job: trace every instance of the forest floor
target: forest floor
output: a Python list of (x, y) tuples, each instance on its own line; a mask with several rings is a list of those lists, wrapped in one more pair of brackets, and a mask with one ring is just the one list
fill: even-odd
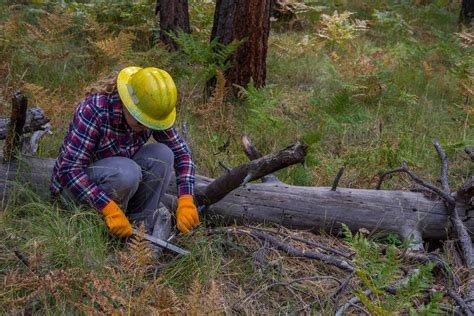
[[(30, 106), (39, 105), (52, 120), (54, 135), (43, 138), (39, 151), (41, 157), (55, 157), (85, 87), (125, 65), (154, 66), (168, 70), (178, 86), (178, 127), (186, 122), (189, 142), (199, 174), (214, 177), (223, 172), (217, 161), (235, 166), (248, 161), (240, 145), (240, 134), (247, 133), (263, 154), (281, 149), (298, 140), (310, 145), (306, 166), (293, 166), (277, 173), (279, 179), (289, 184), (307, 186), (329, 186), (340, 167), (346, 166), (340, 187), (374, 188), (380, 173), (406, 163), (421, 176), (435, 183), (441, 169), (431, 140), (438, 139), (449, 156), (451, 188), (458, 188), (474, 170), (463, 149), (473, 145), (473, 56), (472, 30), (461, 29), (457, 23), (459, 4), (440, 0), (425, 4), (415, 1), (308, 1), (294, 22), (273, 21), (267, 60), (267, 85), (258, 91), (251, 85), (240, 88), (240, 97), (204, 101), (203, 92), (208, 73), (216, 70), (212, 63), (218, 57), (208, 44), (213, 18), (213, 2), (189, 0), (193, 36), (181, 38), (181, 52), (169, 52), (155, 41), (157, 29), (153, 1), (107, 1), (90, 4), (73, 2), (38, 1), (28, 5), (15, 4), (11, 1), (0, 5), (0, 115), (8, 115), (10, 95), (19, 88), (28, 93)], [(84, 206), (59, 207), (37, 197), (27, 188), (18, 185), (17, 197), (0, 216), (0, 310), (1, 314), (116, 313), (139, 314), (166, 313), (207, 314), (234, 313), (257, 314), (333, 314), (354, 295), (363, 301), (350, 312), (428, 314), (455, 304), (444, 292), (453, 283), (431, 272), (431, 266), (413, 262), (382, 248), (392, 244), (394, 253), (402, 252), (408, 246), (395, 235), (381, 236), (364, 232), (344, 238), (267, 226), (286, 235), (285, 240), (300, 248), (325, 253), (319, 248), (291, 240), (291, 236), (298, 236), (344, 252), (357, 269), (355, 275), (316, 260), (290, 257), (250, 235), (250, 227), (233, 227), (229, 230), (210, 229), (203, 224), (190, 235), (178, 237), (174, 242), (191, 251), (189, 256), (178, 258), (169, 254), (157, 259), (151, 258), (144, 241), (138, 237), (126, 244), (109, 236), (98, 213)], [(412, 184), (404, 176), (395, 176), (384, 183), (383, 189), (409, 190)], [(409, 280), (396, 295), (381, 290), (401, 278)], [(440, 244), (440, 256), (452, 263), (453, 243)], [(368, 288), (377, 294), (371, 297), (363, 292)], [(462, 281), (463, 271), (453, 271)]]

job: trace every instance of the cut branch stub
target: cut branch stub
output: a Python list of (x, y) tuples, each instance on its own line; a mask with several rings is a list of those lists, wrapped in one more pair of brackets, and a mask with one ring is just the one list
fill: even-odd
[(307, 144), (296, 143), (276, 153), (265, 156), (234, 168), (229, 172), (223, 175), (212, 182), (201, 192), (197, 193), (196, 197), (200, 205), (210, 205), (220, 200), (233, 190), (237, 188), (244, 183), (256, 180), (266, 175), (294, 164), (303, 162), (306, 154)]
[[(261, 153), (257, 150), (255, 146), (249, 137), (246, 133), (243, 133), (241, 140), (244, 151), (247, 157), (252, 161), (262, 157)], [(276, 176), (272, 174), (264, 175), (261, 179), (262, 183), (281, 183), (281, 182)]]
[(12, 107), (10, 121), (8, 125), (8, 132), (4, 147), (3, 158), (3, 162), (7, 163), (13, 159), (20, 151), (21, 147), (21, 136), (26, 119), (27, 102), (27, 98), (21, 91), (17, 91), (12, 98)]
[(333, 182), (333, 184), (331, 188), (332, 191), (336, 191), (337, 187), (342, 176), (344, 172), (345, 168), (344, 166), (340, 168)]

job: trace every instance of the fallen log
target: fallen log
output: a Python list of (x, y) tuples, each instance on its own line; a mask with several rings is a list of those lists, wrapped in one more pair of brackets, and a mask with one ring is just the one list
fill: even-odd
[[(400, 191), (372, 190), (339, 188), (333, 192), (330, 187), (305, 187), (276, 183), (264, 184), (248, 183), (245, 187), (241, 186), (232, 191), (219, 201), (207, 207), (205, 213), (216, 221), (227, 223), (277, 223), (286, 227), (302, 229), (318, 232), (322, 230), (334, 233), (338, 231), (341, 223), (345, 223), (354, 231), (363, 228), (373, 231), (389, 233), (394, 232), (404, 237), (412, 236), (425, 239), (447, 239), (448, 211), (442, 200), (430, 200), (421, 193)], [(30, 157), (24, 157), (7, 165), (0, 165), (0, 200), (6, 201), (8, 196), (6, 184), (12, 181), (28, 184), (43, 197), (49, 197), (48, 188), (54, 161), (50, 159)], [(197, 194), (203, 193), (214, 180), (203, 176), (197, 176), (196, 190)], [(175, 181), (172, 180), (164, 203), (168, 208), (173, 209), (171, 196), (176, 194)], [(474, 229), (474, 219), (468, 214), (458, 214), (465, 219), (464, 223), (471, 236)]]
[[(463, 218), (467, 236), (470, 240), (474, 226), (474, 222), (471, 218), (472, 200), (472, 184), (458, 192), (459, 199), (449, 195), (447, 180), (447, 165), (443, 161), (442, 174), (443, 190), (429, 187), (445, 200), (432, 201), (420, 193), (409, 192), (336, 188), (338, 180), (342, 174), (342, 169), (332, 188), (291, 186), (281, 182), (273, 176), (264, 178), (265, 183), (257, 184), (248, 182), (262, 178), (290, 165), (304, 162), (307, 146), (298, 142), (276, 153), (263, 156), (257, 151), (248, 137), (244, 136), (243, 143), (247, 156), (253, 161), (230, 169), (227, 173), (216, 179), (197, 176), (196, 197), (200, 206), (210, 218), (227, 223), (242, 223), (246, 224), (265, 223), (275, 223), (291, 228), (303, 229), (317, 232), (322, 231), (337, 232), (343, 222), (354, 231), (364, 228), (376, 232), (396, 232), (404, 238), (423, 239), (447, 239), (447, 225), (452, 214), (451, 207), (455, 201), (458, 219)], [(18, 160), (9, 160), (0, 166), (0, 207), (5, 208), (11, 186), (18, 182), (23, 186), (28, 185), (41, 196), (49, 197), (49, 186), (54, 160), (23, 156)], [(176, 192), (175, 181), (171, 181), (167, 196), (163, 202), (170, 210), (174, 210), (176, 198), (172, 196)], [(16, 131), (17, 137), (22, 130)], [(12, 105), (15, 111), (15, 99)]]

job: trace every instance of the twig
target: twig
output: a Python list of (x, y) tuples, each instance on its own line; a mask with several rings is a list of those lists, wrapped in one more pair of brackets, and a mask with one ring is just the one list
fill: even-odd
[(331, 190), (334, 191), (336, 191), (336, 189), (343, 174), (345, 169), (344, 165), (343, 167), (340, 168), (333, 182)]
[(433, 141), (433, 145), (434, 145), (440, 158), (442, 165), (440, 178), (443, 189), (441, 189), (434, 185), (422, 179), (412, 172), (404, 162), (401, 167), (390, 170), (384, 173), (380, 178), (376, 189), (380, 189), (382, 183), (385, 176), (397, 172), (404, 172), (416, 183), (430, 190), (443, 199), (449, 212), (450, 218), (454, 233), (458, 240), (461, 250), (464, 265), (469, 269), (471, 268), (472, 258), (472, 245), (470, 236), (464, 224), (460, 218), (456, 206), (456, 198), (450, 194), (448, 179), (448, 166), (447, 157), (443, 148), (437, 141)]
[(279, 235), (283, 237), (292, 239), (296, 241), (301, 242), (314, 247), (319, 248), (333, 254), (341, 256), (347, 259), (351, 259), (351, 255), (346, 254), (336, 249), (331, 248), (325, 245), (309, 240), (300, 237), (294, 236), (278, 231), (274, 231), (267, 229), (262, 228), (253, 226), (246, 226), (252, 229), (258, 230)]
[(243, 133), (242, 136), (241, 140), (243, 148), (245, 153), (249, 159), (250, 160), (254, 160), (262, 157), (262, 156), (258, 151), (249, 137), (246, 133)]
[(221, 167), (228, 172), (231, 172), (232, 171), (232, 167), (229, 166), (222, 161), (220, 159), (218, 162)]
[(341, 284), (339, 288), (330, 296), (336, 300), (335, 306), (336, 304), (337, 306), (337, 300), (342, 294), (346, 289), (352, 278), (353, 278), (355, 274), (353, 271)]
[(471, 269), (472, 259), (472, 244), (470, 236), (464, 224), (460, 218), (456, 207), (452, 207), (452, 213), (450, 217), (451, 222), (453, 227), (454, 233), (458, 240), (459, 245), (461, 249), (461, 253), (463, 260), (464, 265), (469, 269)]
[(411, 260), (414, 260), (420, 263), (427, 263), (431, 262), (436, 264), (434, 268), (438, 269), (443, 272), (446, 278), (452, 281), (454, 286), (458, 288), (460, 281), (451, 268), (448, 263), (441, 259), (438, 255), (431, 253), (426, 255), (412, 252), (408, 251), (401, 254), (401, 256)]
[[(345, 310), (346, 310), (352, 306), (353, 306), (361, 301), (360, 300), (359, 297), (356, 296), (352, 298), (338, 309), (335, 315), (338, 316), (342, 316)], [(372, 292), (371, 290), (366, 290), (364, 293), (364, 295), (369, 296), (373, 293)]]
[(309, 277), (304, 277), (295, 279), (285, 282), (277, 282), (269, 284), (252, 293), (248, 294), (247, 296), (233, 304), (234, 305), (247, 302), (249, 299), (272, 287), (277, 286), (288, 286), (294, 283), (305, 281), (316, 280), (333, 280), (339, 283), (339, 284), (343, 283), (340, 280), (335, 277), (331, 276), (307, 276)]
[(15, 249), (14, 252), (17, 258), (28, 268), (30, 268), (30, 262), (26, 255), (18, 249)]
[(380, 190), (381, 188), (381, 186), (386, 176), (387, 176), (393, 173), (400, 172), (404, 172), (404, 171), (403, 167), (398, 167), (391, 170), (385, 172), (381, 175), (377, 184), (375, 188), (375, 190)]
[(448, 180), (448, 163), (447, 156), (442, 146), (438, 141), (434, 140), (432, 142), (436, 150), (441, 161), (441, 173), (440, 180), (443, 190), (449, 193), (450, 192)]
[(325, 263), (333, 265), (343, 270), (350, 272), (354, 272), (354, 267), (346, 261), (329, 255), (314, 252), (296, 248), (273, 237), (267, 234), (260, 231), (254, 231), (254, 235), (262, 239), (267, 240), (272, 244), (278, 249), (283, 251), (290, 256), (295, 257), (304, 257), (319, 260)]
[(380, 190), (381, 185), (385, 177), (386, 176), (393, 173), (402, 172), (406, 173), (413, 181), (422, 186), (432, 191), (442, 198), (444, 201), (452, 206), (455, 204), (455, 199), (447, 192), (445, 192), (432, 184), (422, 179), (412, 172), (404, 162), (402, 166), (385, 172), (382, 174), (376, 187), (376, 190)]
[[(410, 273), (408, 273), (407, 277), (398, 280), (398, 281), (391, 285), (382, 288), (382, 290), (390, 294), (395, 295), (396, 295), (397, 289), (402, 284), (406, 283), (411, 275), (419, 273), (419, 269), (415, 269), (417, 270), (414, 270)], [(359, 302), (360, 302), (360, 300), (358, 296), (351, 298), (347, 303), (340, 307), (336, 314), (337, 315), (342, 315), (345, 310)], [(371, 290), (367, 290), (363, 293), (367, 296), (371, 296), (372, 292)]]
[(458, 304), (465, 313), (465, 315), (470, 316), (474, 315), (473, 314), (471, 310), (468, 306), (466, 302), (452, 289), (450, 288), (448, 288), (447, 292), (450, 297)]
[(350, 303), (351, 306), (361, 311), (367, 315), (371, 315), (370, 314), (367, 309), (363, 308), (363, 307), (356, 304)]

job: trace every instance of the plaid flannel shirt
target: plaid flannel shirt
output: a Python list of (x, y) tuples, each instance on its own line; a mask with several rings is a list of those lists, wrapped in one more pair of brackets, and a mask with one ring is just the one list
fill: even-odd
[(156, 141), (166, 144), (174, 152), (174, 163), (178, 192), (178, 196), (194, 193), (195, 173), (195, 167), (189, 150), (186, 144), (179, 136), (174, 127), (162, 131), (146, 129), (140, 132), (133, 131), (127, 124), (123, 115), (122, 103), (116, 90), (113, 94), (96, 94), (85, 98), (76, 110), (67, 134), (61, 147), (54, 167), (50, 189), (54, 197), (58, 197), (63, 188), (67, 188), (80, 202), (87, 202), (101, 211), (111, 200), (110, 196), (91, 180), (86, 172), (86, 168), (93, 162), (112, 156), (119, 156), (131, 158), (149, 139), (153, 135)]

